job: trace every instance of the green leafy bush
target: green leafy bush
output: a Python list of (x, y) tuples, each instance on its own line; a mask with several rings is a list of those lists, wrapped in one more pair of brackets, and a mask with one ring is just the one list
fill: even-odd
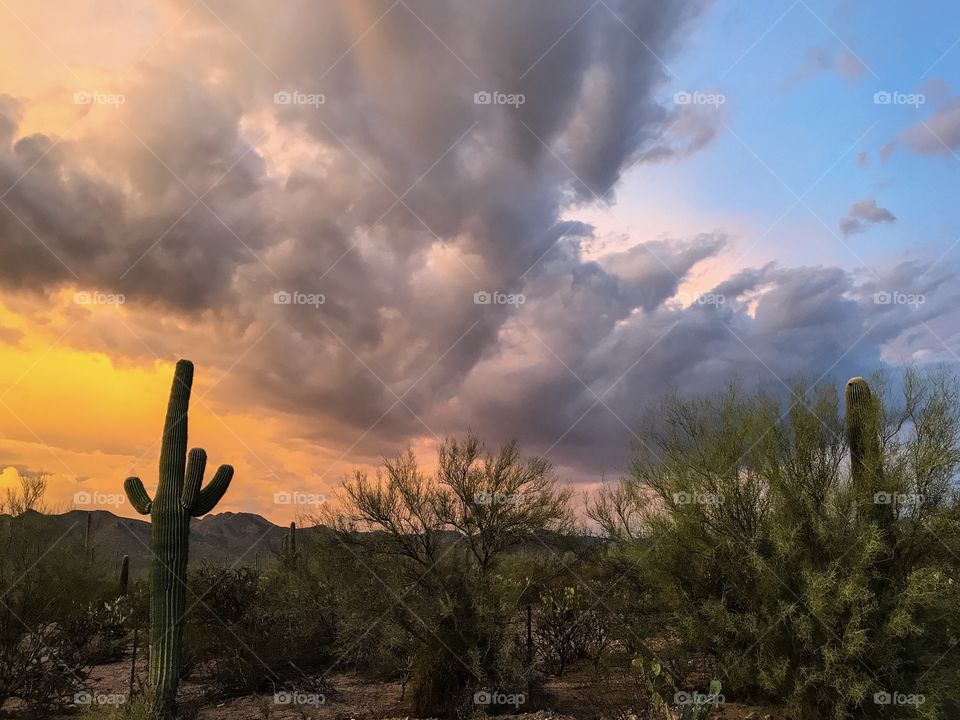
[(303, 683), (313, 686), (312, 671), (328, 658), (334, 642), (332, 608), (324, 602), (324, 594), (308, 587), (302, 577), (285, 572), (273, 574), (242, 566), (227, 568), (203, 564), (190, 571), (187, 628), (187, 668), (205, 674), (219, 692), (230, 695), (284, 688), (307, 690)]
[[(558, 488), (549, 463), (542, 458), (523, 459), (515, 443), (506, 444), (496, 455), (485, 454), (477, 438), (471, 436), (464, 442), (446, 441), (440, 449), (437, 478), (428, 478), (420, 471), (412, 452), (387, 460), (374, 478), (361, 471), (344, 486), (345, 514), (330, 518), (345, 551), (350, 553), (381, 596), (385, 595), (386, 613), (369, 621), (393, 626), (392, 638), (411, 640), (407, 650), (412, 676), (414, 712), (419, 715), (455, 715), (482, 710), (515, 710), (526, 702), (529, 674), (522, 648), (515, 643), (512, 628), (518, 612), (518, 590), (505, 573), (505, 557), (526, 543), (544, 542), (541, 536), (569, 527), (568, 492)], [(508, 708), (486, 700), (502, 700), (516, 705)]]
[[(946, 378), (908, 372), (894, 400), (881, 376), (870, 383), (879, 390), (859, 409), (858, 436), (845, 431), (837, 388), (828, 385), (794, 393), (787, 408), (772, 396), (731, 391), (707, 398), (666, 401), (657, 426), (647, 431), (636, 451), (630, 478), (603, 494), (591, 513), (617, 541), (610, 553), (612, 567), (633, 566), (627, 577), (639, 611), (654, 619), (659, 637), (688, 654), (712, 657), (722, 670), (724, 686), (740, 696), (784, 701), (812, 719), (890, 716), (890, 697), (899, 717), (949, 717), (955, 712), (957, 660), (949, 652), (960, 635), (958, 611), (957, 509), (952, 484), (960, 459), (960, 425), (955, 387)], [(848, 440), (868, 447), (851, 469)], [(637, 652), (651, 658), (651, 650), (638, 645)]]

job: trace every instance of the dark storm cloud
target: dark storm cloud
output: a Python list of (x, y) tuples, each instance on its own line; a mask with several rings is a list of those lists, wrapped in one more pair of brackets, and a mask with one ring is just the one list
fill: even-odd
[[(80, 141), (36, 135), (15, 138), (12, 130), (0, 148), (0, 237), (0, 281), (11, 287), (30, 288), (66, 283), (123, 293), (133, 301), (154, 302), (180, 310), (195, 310), (220, 304), (229, 293), (236, 267), (255, 261), (255, 251), (264, 249), (271, 218), (260, 193), (263, 181), (262, 160), (239, 135), (240, 107), (235, 101), (184, 76), (153, 72), (148, 84), (136, 83), (125, 89), (127, 101), (114, 112), (109, 133)], [(0, 127), (16, 126), (15, 104), (0, 102)]]
[[(394, 450), (412, 437), (477, 430), (494, 443), (513, 435), (584, 473), (621, 461), (645, 404), (673, 386), (692, 392), (716, 390), (735, 377), (774, 382), (800, 372), (860, 373), (876, 364), (881, 347), (917, 319), (911, 306), (873, 303), (874, 290), (838, 268), (756, 268), (737, 272), (695, 300), (673, 301), (698, 268), (719, 260), (733, 240), (719, 232), (668, 240), (631, 237), (633, 247), (595, 259), (584, 255), (595, 228), (574, 219), (579, 208), (611, 198), (630, 165), (677, 159), (708, 146), (722, 124), (719, 107), (659, 105), (673, 51), (707, 3), (625, 0), (591, 5), (581, 0), (383, 1), (256, 3), (223, 0), (184, 15), (172, 52), (151, 58), (135, 74), (106, 132), (59, 143), (45, 137), (16, 138), (17, 105), (0, 101), (0, 190), (22, 178), (0, 204), (0, 281), (8, 288), (52, 289), (63, 283), (126, 293), (131, 323), (148, 346), (167, 358), (184, 355), (224, 371), (217, 390), (222, 403), (292, 416), (291, 432), (356, 456)], [(142, 358), (143, 343), (120, 345), (124, 330), (101, 325), (87, 342)], [(934, 286), (923, 316), (936, 317), (949, 285)], [(277, 304), (274, 293), (323, 295), (323, 302)], [(904, 292), (921, 271), (903, 268), (893, 282)], [(482, 102), (496, 92), (525, 98), (511, 105)], [(513, 302), (476, 303), (475, 293), (502, 294)], [(176, 2), (178, 16), (192, 6)]]
[[(923, 276), (925, 268), (905, 263), (888, 274), (860, 283), (841, 269), (821, 267), (747, 269), (702, 295), (711, 301), (683, 307), (661, 304), (649, 310), (624, 311), (609, 299), (619, 296), (598, 279), (595, 290), (552, 288), (556, 302), (529, 301), (517, 314), (515, 325), (535, 329), (535, 337), (526, 337), (527, 349), (543, 359), (517, 369), (509, 351), (478, 366), (440, 414), (447, 427), (496, 427), (499, 434), (521, 436), (585, 474), (622, 468), (632, 431), (640, 425), (650, 404), (671, 389), (690, 394), (716, 392), (736, 378), (751, 386), (764, 385), (782, 393), (797, 376), (843, 378), (875, 368), (880, 361), (880, 348), (920, 322), (942, 316), (955, 305), (958, 292), (949, 288), (950, 271)], [(491, 382), (509, 374), (504, 394), (486, 392)]]

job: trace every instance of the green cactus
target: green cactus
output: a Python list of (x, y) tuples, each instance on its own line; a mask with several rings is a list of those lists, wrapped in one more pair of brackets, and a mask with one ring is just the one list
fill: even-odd
[(121, 561), (118, 579), (119, 581), (119, 593), (121, 597), (128, 595), (129, 565), (129, 555), (123, 555)]
[(95, 558), (95, 548), (92, 543), (92, 525), (93, 513), (87, 511), (83, 544), (83, 554), (85, 562), (92, 564)]
[(288, 568), (292, 568), (296, 566), (299, 560), (299, 552), (297, 548), (297, 543), (296, 536), (297, 530), (295, 522), (291, 522), (289, 529), (288, 534), (283, 537), (282, 544), (282, 561)]
[(847, 382), (845, 390), (845, 422), (847, 442), (850, 450), (851, 474), (854, 491), (860, 502), (869, 509), (866, 513), (882, 526), (888, 525), (893, 516), (893, 504), (878, 500), (878, 494), (885, 494), (882, 460), (878, 409), (866, 380), (856, 376)]
[(851, 456), (851, 470), (854, 482), (857, 486), (865, 489), (871, 485), (879, 465), (880, 450), (873, 399), (868, 383), (862, 377), (854, 377), (847, 382), (845, 390), (845, 416), (846, 434)]
[(191, 449), (187, 460), (187, 415), (194, 370), (191, 362), (181, 359), (176, 366), (164, 427), (159, 468), (159, 481), (155, 498), (151, 500), (139, 477), (128, 477), (124, 484), (126, 495), (137, 513), (151, 515), (150, 624), (149, 681), (154, 717), (173, 718), (178, 684), (181, 672), (190, 519), (206, 514), (214, 508), (227, 490), (233, 475), (233, 467), (221, 464), (209, 485), (201, 489), (207, 455), (203, 449)]

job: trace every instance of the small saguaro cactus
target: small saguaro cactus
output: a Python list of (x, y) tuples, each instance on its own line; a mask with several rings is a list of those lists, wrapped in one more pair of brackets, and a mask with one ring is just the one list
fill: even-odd
[(92, 525), (93, 513), (89, 511), (86, 516), (85, 528), (83, 544), (83, 548), (84, 560), (89, 563), (93, 562), (95, 554), (95, 549), (92, 543)]
[(123, 555), (121, 561), (118, 578), (119, 590), (119, 595), (122, 597), (128, 595), (129, 567), (129, 555)]
[(206, 514), (214, 508), (227, 490), (233, 475), (233, 467), (222, 464), (209, 484), (201, 489), (207, 455), (203, 449), (191, 449), (187, 458), (188, 408), (194, 370), (191, 362), (181, 359), (176, 366), (163, 430), (157, 491), (154, 499), (150, 498), (139, 477), (128, 477), (124, 484), (126, 495), (137, 513), (151, 515), (150, 634), (149, 683), (154, 717), (173, 718), (178, 684), (181, 672), (190, 519)]
[(297, 565), (299, 556), (296, 538), (297, 527), (295, 522), (291, 522), (289, 529), (288, 534), (283, 537), (282, 544), (282, 556), (283, 562), (286, 566), (291, 568)]
[(847, 382), (845, 390), (845, 422), (847, 442), (850, 450), (851, 476), (855, 492), (871, 510), (868, 515), (882, 522), (890, 516), (892, 508), (886, 498), (887, 494), (884, 488), (878, 409), (866, 380), (856, 376)]

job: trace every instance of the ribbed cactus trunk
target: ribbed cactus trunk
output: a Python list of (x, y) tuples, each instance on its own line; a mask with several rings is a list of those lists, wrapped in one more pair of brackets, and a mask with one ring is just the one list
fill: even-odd
[(879, 418), (878, 411), (868, 384), (863, 378), (855, 377), (847, 382), (845, 390), (845, 421), (847, 441), (850, 451), (851, 473), (854, 490), (860, 502), (869, 509), (867, 515), (884, 526), (892, 515), (892, 505), (875, 502), (876, 495), (885, 491), (883, 479)]
[(193, 377), (193, 364), (181, 359), (177, 364), (165, 419), (159, 467), (159, 482), (155, 498), (151, 501), (139, 477), (128, 478), (124, 484), (128, 498), (138, 513), (151, 515), (150, 630), (149, 678), (154, 716), (165, 719), (174, 717), (177, 688), (181, 672), (190, 520), (212, 510), (225, 493), (233, 476), (233, 468), (227, 465), (220, 466), (212, 481), (200, 490), (207, 457), (202, 449), (192, 449), (187, 460), (187, 416)]
[(297, 531), (296, 522), (291, 522), (289, 528), (288, 534), (283, 538), (282, 547), (283, 563), (289, 568), (295, 567), (298, 561), (298, 555), (296, 535)]

